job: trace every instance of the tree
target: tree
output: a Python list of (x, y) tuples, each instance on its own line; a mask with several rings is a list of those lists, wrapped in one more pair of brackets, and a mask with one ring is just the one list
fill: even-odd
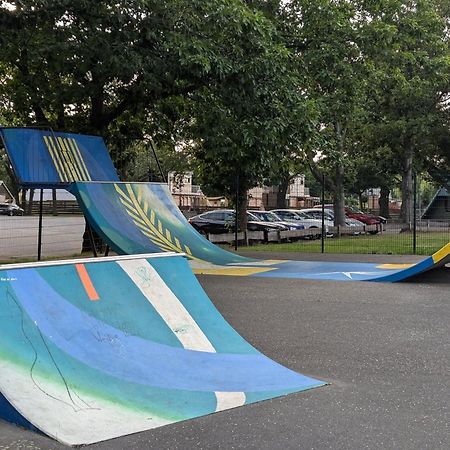
[[(3, 81), (0, 93), (1, 102), (8, 105), (11, 120), (18, 120), (23, 124), (48, 126), (105, 135), (119, 173), (126, 174), (134, 156), (132, 142), (144, 139), (150, 131), (164, 136), (161, 140), (191, 145), (200, 161), (201, 173), (207, 184), (220, 186), (229, 194), (235, 175), (239, 171), (243, 189), (254, 185), (270, 171), (270, 163), (283, 148), (292, 122), (290, 107), (295, 111), (301, 110), (289, 99), (296, 94), (295, 79), (290, 77), (288, 52), (277, 37), (276, 31), (264, 14), (239, 0), (177, 0), (170, 2), (158, 2), (154, 0), (119, 0), (113, 4), (104, 0), (96, 2), (71, 2), (67, 0), (24, 0), (1, 5), (0, 12), (1, 37), (0, 77)], [(162, 117), (169, 118), (161, 129)]]
[(374, 107), (377, 112), (377, 131), (380, 136), (384, 136), (385, 145), (389, 146), (395, 154), (394, 158), (402, 162), (401, 172), (402, 180), (402, 202), (401, 217), (406, 224), (412, 221), (413, 184), (413, 172), (427, 167), (426, 161), (434, 158), (439, 149), (434, 134), (437, 129), (442, 127), (445, 120), (443, 116), (442, 103), (448, 96), (450, 64), (446, 19), (439, 14), (438, 2), (430, 0), (408, 1), (386, 0), (382, 2), (367, 2), (371, 19), (366, 36), (365, 50), (370, 56), (376, 68), (377, 76), (373, 84)]
[(324, 174), (327, 189), (333, 193), (336, 225), (345, 225), (345, 196), (344, 189), (347, 169), (351, 164), (350, 148), (347, 144), (347, 137), (352, 126), (359, 120), (363, 110), (368, 68), (360, 50), (361, 32), (361, 16), (353, 3), (346, 1), (322, 0), (317, 1), (307, 0), (294, 0), (287, 3), (284, 10), (284, 23), (288, 25), (285, 34), (288, 45), (295, 53), (299, 70), (306, 81), (304, 88), (307, 97), (314, 100), (320, 114), (316, 130), (316, 137), (306, 149), (311, 169), (319, 182)]

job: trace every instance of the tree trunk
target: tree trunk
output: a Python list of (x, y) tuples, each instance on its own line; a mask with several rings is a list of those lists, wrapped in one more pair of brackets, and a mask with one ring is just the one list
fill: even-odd
[(240, 230), (246, 230), (247, 226), (247, 208), (248, 202), (247, 195), (246, 195), (241, 196), (240, 194), (239, 198), (238, 213), (238, 225)]
[(363, 192), (359, 192), (358, 194), (359, 206), (360, 210), (362, 211), (364, 210), (363, 199)]
[(409, 228), (413, 220), (413, 160), (414, 152), (412, 148), (408, 148), (404, 154), (403, 163), (402, 184), (401, 186), (402, 196), (401, 215), (402, 223), (407, 224)]
[(390, 216), (389, 211), (389, 198), (390, 190), (387, 186), (382, 186), (380, 190), (380, 197), (378, 202), (379, 204), (379, 212), (380, 216), (387, 218), (391, 217)]
[(239, 230), (246, 230), (247, 226), (247, 217), (248, 195), (247, 193), (248, 189), (248, 184), (245, 179), (241, 176), (235, 179), (238, 184), (238, 197), (236, 200), (236, 190), (232, 201), (236, 207), (236, 202), (237, 200), (238, 212), (237, 221)]
[(16, 202), (20, 201), (19, 200), (19, 187), (17, 183), (17, 179), (11, 166), (7, 163), (6, 162), (4, 166), (9, 178), (9, 182), (7, 185), (11, 192)]
[(279, 185), (278, 186), (277, 196), (277, 200), (276, 204), (277, 208), (282, 209), (286, 208), (286, 196), (290, 183), (290, 177), (288, 177), (281, 181)]
[(33, 203), (34, 194), (35, 190), (34, 189), (30, 189), (29, 194), (28, 208), (27, 215), (32, 215), (32, 211)]
[(53, 216), (57, 216), (58, 215), (57, 206), (57, 202), (56, 189), (52, 189), (52, 214)]
[(335, 132), (340, 155), (335, 167), (335, 179), (334, 202), (334, 226), (345, 226), (345, 203), (344, 180), (344, 171), (345, 171), (343, 162), (344, 154), (344, 146), (346, 130), (340, 122), (335, 122)]
[(333, 193), (334, 201), (334, 226), (345, 226), (345, 203), (344, 180), (344, 168), (342, 164), (337, 164), (335, 171), (335, 189)]
[(21, 191), (21, 201), (19, 207), (20, 205), (25, 212), (27, 208), (27, 201), (26, 197), (27, 189), (23, 188)]

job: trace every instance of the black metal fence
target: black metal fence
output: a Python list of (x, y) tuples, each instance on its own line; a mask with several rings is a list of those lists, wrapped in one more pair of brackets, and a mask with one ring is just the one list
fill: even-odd
[[(389, 215), (383, 223), (375, 224), (355, 223), (337, 227), (324, 216), (324, 233), (316, 224), (313, 228), (294, 232), (247, 234), (240, 238), (239, 246), (260, 244), (266, 250), (272, 245), (274, 250), (301, 252), (388, 254), (408, 254), (429, 255), (446, 245), (450, 240), (450, 188), (435, 189), (426, 197), (418, 186), (415, 196), (416, 200), (410, 220), (406, 221), (401, 219), (399, 206), (392, 202)], [(40, 253), (42, 258), (77, 256), (84, 252), (88, 254), (103, 254), (108, 251), (104, 243), (94, 237), (96, 244), (94, 250), (87, 232), (85, 220), (75, 203), (58, 204), (58, 215), (53, 217), (54, 209), (49, 202), (44, 201)], [(39, 255), (39, 212), (36, 204), (32, 209), (32, 216), (0, 216), (0, 262), (19, 260), (35, 260)], [(368, 198), (363, 206), (364, 213), (379, 216), (380, 212), (377, 206), (377, 200)], [(231, 235), (210, 236), (211, 241), (233, 245), (235, 236)], [(321, 223), (322, 208), (316, 208), (319, 215), (317, 222)], [(291, 205), (292, 209), (302, 209), (303, 204)], [(197, 211), (190, 211), (191, 216)]]

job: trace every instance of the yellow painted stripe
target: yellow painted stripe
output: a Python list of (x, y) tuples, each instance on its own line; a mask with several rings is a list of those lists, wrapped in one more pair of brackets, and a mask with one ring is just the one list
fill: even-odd
[(52, 137), (48, 137), (48, 141), (52, 149), (59, 164), (60, 169), (62, 174), (64, 174), (64, 181), (71, 181), (70, 175), (66, 169), (63, 158), (63, 155), (61, 154), (61, 150), (57, 144), (55, 139)]
[(78, 146), (76, 139), (72, 139), (74, 140), (72, 142), (76, 151), (79, 156), (80, 161), (86, 175), (88, 181), (92, 181), (90, 174), (88, 170), (81, 152)]
[(73, 156), (77, 167), (80, 178), (83, 181), (89, 181), (88, 178), (87, 174), (85, 173), (84, 168), (81, 162), (80, 157), (73, 143), (75, 139), (71, 138), (66, 139), (66, 144)]
[(262, 268), (250, 267), (246, 268), (240, 267), (228, 267), (226, 268), (209, 268), (211, 269), (206, 268), (202, 269), (203, 268), (193, 268), (192, 270), (194, 274), (213, 275), (238, 276), (249, 276), (255, 274), (267, 272), (272, 271), (277, 269), (273, 268)]
[(69, 180), (69, 178), (65, 170), (61, 157), (60, 153), (52, 137), (47, 137), (47, 143), (50, 149), (51, 149), (59, 168), (58, 172), (60, 173), (61, 178), (64, 182)]
[(170, 241), (172, 241), (172, 239), (171, 234), (169, 229), (166, 229), (165, 234), (166, 234), (166, 238)]
[(84, 163), (83, 158), (80, 151), (79, 150), (76, 145), (76, 140), (73, 138), (68, 138), (67, 142), (75, 158), (77, 165), (82, 176), (84, 181), (90, 181), (89, 172), (88, 174), (86, 166)]
[(157, 238), (151, 233), (147, 231), (143, 230), (141, 230), (144, 235), (149, 238), (150, 238), (151, 242), (158, 244), (161, 248), (172, 249), (172, 247), (165, 242)]
[(50, 138), (46, 136), (43, 136), (44, 141), (46, 145), (50, 155), (53, 161), (54, 165), (59, 177), (60, 181), (67, 181), (67, 180), (64, 173), (61, 169), (60, 163), (58, 159), (50, 142)]
[(144, 200), (143, 205), (143, 211), (146, 215), (148, 211), (148, 204), (147, 200)]
[(192, 253), (190, 249), (187, 245), (185, 245), (185, 249), (186, 253), (190, 256), (192, 256)]
[(54, 144), (55, 149), (57, 150), (61, 161), (62, 166), (64, 169), (66, 174), (69, 181), (73, 181), (74, 179), (73, 173), (67, 160), (67, 157), (65, 149), (61, 142), (61, 138), (55, 137), (52, 141)]
[[(163, 233), (162, 225), (161, 221), (157, 218), (158, 224), (158, 228), (156, 228), (154, 224), (150, 222), (148, 218), (142, 211), (140, 205), (137, 200), (134, 192), (131, 186), (127, 183), (126, 187), (132, 201), (142, 219), (146, 222), (149, 228), (149, 231), (153, 232), (156, 235), (155, 238), (161, 239), (166, 242), (166, 238)], [(170, 249), (178, 251), (174, 245), (170, 241), (166, 243), (165, 249)], [(150, 237), (151, 241), (154, 238)]]
[(155, 214), (154, 210), (151, 210), (150, 219), (151, 223), (154, 224), (155, 222)]
[(435, 264), (439, 263), (441, 261), (446, 257), (450, 255), (450, 242), (443, 247), (432, 255), (433, 260)]
[(393, 264), (387, 263), (385, 264), (383, 264), (376, 266), (376, 268), (381, 269), (406, 269), (411, 267), (415, 265), (416, 264), (404, 264), (398, 263), (400, 264), (391, 263)]
[[(121, 201), (125, 200), (125, 201), (131, 205), (133, 205), (132, 201), (131, 201), (130, 197), (128, 197), (116, 184), (114, 185), (116, 190), (119, 194), (121, 198)], [(134, 206), (133, 207), (134, 209)]]
[[(158, 227), (154, 226), (156, 225), (150, 221), (147, 215), (143, 213), (141, 205), (138, 202), (134, 191), (128, 182), (125, 186), (132, 202), (141, 219), (148, 225), (147, 231), (142, 230), (142, 228), (140, 225), (141, 230), (152, 242), (157, 243), (162, 249), (167, 250), (172, 250), (177, 252), (181, 251), (170, 241), (167, 241), (167, 239), (163, 232), (162, 222), (156, 218), (158, 222)], [(200, 260), (193, 255), (189, 255), (189, 258), (193, 260)], [(187, 251), (191, 252), (190, 250), (187, 246)], [(165, 244), (160, 244), (162, 240)], [(130, 214), (129, 209), (126, 213)], [(119, 192), (118, 188), (115, 189)]]
[(178, 238), (173, 239), (175, 240), (175, 244), (177, 248), (181, 251), (182, 251), (182, 248), (180, 242)]
[(143, 221), (141, 217), (135, 214), (135, 212), (129, 211), (127, 211), (131, 218), (132, 216), (133, 220), (140, 223), (142, 227), (148, 228), (148, 227), (145, 221)]
[(77, 176), (73, 169), (71, 160), (63, 144), (63, 141), (61, 137), (57, 137), (58, 146), (63, 157), (62, 160), (66, 171), (71, 179), (71, 181), (76, 181), (78, 177)]
[(130, 201), (129, 199), (125, 198), (119, 198), (120, 202), (127, 208), (137, 213), (134, 207)]
[(69, 144), (67, 139), (66, 138), (62, 138), (63, 145), (66, 153), (71, 163), (74, 172), (77, 178), (75, 179), (78, 181), (84, 181), (84, 178), (77, 163), (74, 155)]

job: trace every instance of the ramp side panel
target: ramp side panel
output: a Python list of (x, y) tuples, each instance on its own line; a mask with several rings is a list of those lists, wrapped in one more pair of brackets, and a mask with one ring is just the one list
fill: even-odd
[(123, 254), (134, 254), (158, 251), (172, 251), (186, 253), (190, 258), (208, 261), (218, 264), (245, 263), (253, 260), (226, 251), (208, 241), (191, 226), (175, 204), (166, 185), (151, 183), (74, 183), (71, 189), (78, 199), (81, 207), (98, 233), (104, 237), (114, 250)]
[[(0, 272), (0, 325), (2, 332), (0, 343), (0, 390), (21, 416), (47, 434), (69, 445), (87, 444), (215, 412), (222, 409), (323, 385), (320, 381), (296, 373), (268, 359), (243, 340), (218, 313), (197, 283), (184, 258), (180, 256), (139, 260), (84, 264), (84, 277), (88, 276), (99, 298), (92, 302), (74, 265), (4, 270)], [(184, 280), (189, 289), (181, 288)], [(177, 277), (167, 275), (176, 273)]]

